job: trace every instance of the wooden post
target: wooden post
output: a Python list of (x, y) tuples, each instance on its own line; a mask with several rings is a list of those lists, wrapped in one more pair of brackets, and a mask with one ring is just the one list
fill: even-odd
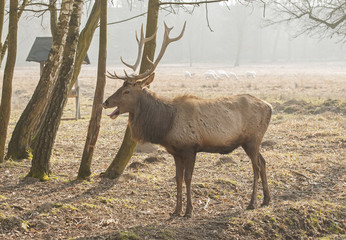
[(81, 118), (80, 109), (80, 102), (79, 89), (78, 78), (77, 78), (75, 83), (76, 99), (76, 112), (75, 116), (76, 120), (80, 119)]
[(41, 61), (40, 64), (40, 78), (42, 76), (43, 70), (45, 63), (45, 61)]

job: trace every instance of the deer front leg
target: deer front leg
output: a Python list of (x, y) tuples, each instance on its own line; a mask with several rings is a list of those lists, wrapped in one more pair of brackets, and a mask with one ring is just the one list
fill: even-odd
[(185, 171), (185, 175), (184, 175), (186, 187), (187, 195), (187, 204), (186, 211), (184, 216), (188, 218), (192, 217), (193, 207), (192, 203), (191, 188), (191, 184), (194, 167), (195, 163), (195, 159), (196, 155), (194, 152), (193, 154), (191, 154), (184, 159)]
[(176, 167), (176, 176), (177, 194), (177, 199), (175, 211), (172, 214), (172, 216), (180, 216), (182, 211), (182, 186), (183, 182), (184, 166), (181, 158), (176, 156), (174, 156), (175, 163)]

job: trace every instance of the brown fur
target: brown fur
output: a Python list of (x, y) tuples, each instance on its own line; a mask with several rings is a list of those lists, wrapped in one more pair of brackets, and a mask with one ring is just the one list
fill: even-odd
[(159, 98), (145, 90), (143, 90), (139, 97), (138, 103), (135, 110), (135, 114), (130, 113), (129, 121), (132, 135), (133, 139), (139, 142), (149, 142), (153, 143), (158, 144), (162, 143), (163, 139), (171, 129), (174, 119), (176, 112), (176, 108), (169, 102)]
[[(176, 166), (177, 196), (177, 204), (173, 215), (180, 215), (182, 208), (182, 183), (185, 179), (187, 195), (187, 205), (185, 215), (191, 217), (193, 208), (191, 197), (191, 181), (197, 152), (229, 153), (241, 145), (251, 160), (254, 173), (253, 192), (247, 209), (254, 209), (256, 204), (258, 180), (261, 176), (264, 196), (262, 205), (269, 205), (270, 197), (267, 181), (264, 157), (259, 152), (260, 144), (269, 124), (272, 111), (271, 105), (250, 95), (242, 95), (213, 99), (204, 99), (187, 95), (170, 100), (163, 99), (158, 97), (144, 87), (147, 80), (143, 80), (138, 84), (124, 85), (104, 103), (104, 108), (118, 106), (120, 113), (130, 112), (129, 123), (133, 138), (141, 142), (150, 142), (162, 145), (173, 155)], [(153, 76), (149, 76), (148, 82), (153, 81)]]

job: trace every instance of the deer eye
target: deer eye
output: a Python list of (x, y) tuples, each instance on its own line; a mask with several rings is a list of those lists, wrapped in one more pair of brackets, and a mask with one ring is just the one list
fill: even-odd
[(129, 94), (129, 90), (126, 90), (122, 93), (125, 94)]

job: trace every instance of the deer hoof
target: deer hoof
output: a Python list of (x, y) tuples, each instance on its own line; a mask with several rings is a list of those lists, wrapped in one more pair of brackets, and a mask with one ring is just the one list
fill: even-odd
[(251, 204), (251, 203), (247, 206), (246, 210), (251, 210), (255, 209), (255, 208), (254, 204)]
[(266, 198), (265, 196), (263, 202), (261, 206), (263, 207), (264, 206), (268, 206), (270, 202), (270, 197), (268, 197)]
[(192, 213), (185, 213), (184, 218), (191, 218), (192, 217)]
[(172, 217), (180, 217), (181, 216), (181, 212), (176, 211), (172, 213), (169, 215)]
[(269, 201), (263, 201), (263, 204), (262, 202), (261, 207), (264, 207), (269, 206)]

